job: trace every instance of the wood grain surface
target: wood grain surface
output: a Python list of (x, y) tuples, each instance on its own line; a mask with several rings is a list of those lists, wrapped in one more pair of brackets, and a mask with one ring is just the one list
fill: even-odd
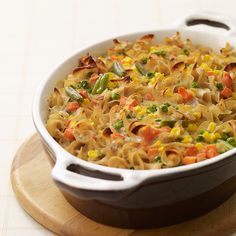
[(236, 231), (236, 194), (218, 208), (199, 218), (180, 224), (168, 227), (146, 230), (131, 230), (115, 228), (97, 223), (85, 217), (72, 207), (65, 199), (59, 190), (52, 181), (50, 174), (53, 164), (48, 155), (45, 151), (38, 135), (35, 134), (30, 138), (20, 147), (15, 156), (11, 172), (11, 179), (13, 188), (18, 200), (25, 211), (41, 224), (58, 235), (83, 236), (140, 236), (144, 235), (149, 236), (159, 235), (172, 236), (172, 235), (179, 236), (192, 235), (190, 236), (221, 235), (229, 235)]

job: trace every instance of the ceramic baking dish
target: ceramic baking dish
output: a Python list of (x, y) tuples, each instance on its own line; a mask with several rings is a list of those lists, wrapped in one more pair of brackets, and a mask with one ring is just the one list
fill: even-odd
[[(39, 87), (34, 99), (33, 110), (33, 119), (37, 130), (46, 148), (55, 162), (52, 172), (52, 178), (63, 193), (68, 201), (83, 214), (96, 221), (118, 227), (131, 228), (147, 228), (174, 224), (202, 215), (220, 204), (234, 193), (236, 186), (236, 148), (214, 158), (191, 165), (157, 170), (132, 170), (113, 168), (97, 165), (75, 157), (63, 149), (50, 135), (45, 127), (45, 122), (48, 112), (48, 99), (57, 81), (62, 79), (77, 66), (78, 58), (89, 52), (95, 56), (105, 52), (112, 44), (113, 40), (109, 39), (82, 50), (72, 56), (56, 67), (46, 78)], [(217, 50), (224, 46), (226, 42), (236, 44), (236, 33), (234, 21), (226, 17), (211, 13), (194, 14), (183, 19), (175, 27), (147, 32), (140, 32), (118, 37), (116, 38), (132, 41), (148, 33), (154, 34), (156, 42), (161, 41), (167, 36), (174, 35), (178, 30), (184, 38), (189, 38), (195, 43), (203, 44)], [(198, 31), (190, 25), (205, 24), (205, 30)], [(221, 33), (215, 32), (217, 28), (224, 28), (219, 30)]]

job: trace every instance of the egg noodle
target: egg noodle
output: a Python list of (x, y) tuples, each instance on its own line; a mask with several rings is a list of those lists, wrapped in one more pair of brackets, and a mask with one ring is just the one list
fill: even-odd
[(49, 101), (49, 114), (46, 124), (47, 130), (56, 141), (70, 153), (84, 160), (105, 166), (140, 170), (147, 169), (157, 169), (190, 164), (212, 158), (235, 147), (236, 143), (236, 114), (236, 53), (228, 42), (219, 52), (215, 52), (211, 48), (200, 45), (194, 45), (190, 39), (182, 40), (178, 32), (172, 37), (167, 37), (163, 43), (153, 44), (154, 35), (149, 34), (133, 42), (114, 40), (114, 46), (108, 50), (105, 54), (98, 57), (93, 57), (89, 54), (79, 59), (78, 67), (62, 81), (56, 85)]

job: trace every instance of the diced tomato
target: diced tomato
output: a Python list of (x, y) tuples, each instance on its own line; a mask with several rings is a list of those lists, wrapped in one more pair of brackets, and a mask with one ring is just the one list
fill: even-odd
[(183, 156), (182, 163), (185, 165), (192, 164), (196, 162), (197, 158), (196, 156), (185, 156), (184, 158)]
[(134, 107), (138, 105), (139, 104), (137, 100), (133, 99), (131, 103), (129, 103), (129, 109), (132, 110), (133, 108)]
[(191, 91), (189, 91), (184, 87), (180, 87), (178, 88), (178, 92), (182, 97), (184, 102), (186, 102), (192, 99), (193, 97), (193, 95)]
[(221, 93), (221, 97), (226, 98), (228, 98), (232, 96), (232, 90), (230, 88), (226, 87), (223, 87), (225, 88), (221, 91), (220, 95)]
[(125, 106), (127, 99), (127, 97), (123, 96), (121, 96), (120, 100), (120, 104), (121, 106)]
[(77, 110), (79, 107), (79, 103), (75, 101), (73, 102), (68, 102), (66, 105), (66, 109), (68, 112), (72, 112)]
[(111, 136), (112, 140), (113, 139), (119, 138), (124, 139), (125, 137), (119, 133), (112, 133)]
[(92, 75), (88, 81), (90, 85), (96, 84), (95, 83), (99, 76), (95, 73), (93, 74)]
[(224, 73), (222, 80), (222, 84), (223, 84), (228, 88), (232, 90), (233, 86), (233, 81), (229, 74), (230, 73)]
[(196, 156), (198, 154), (198, 150), (197, 147), (193, 146), (194, 147), (190, 147), (186, 149), (184, 155), (187, 156)]
[(65, 136), (67, 140), (71, 141), (75, 140), (75, 138), (73, 134), (73, 129), (69, 128), (67, 128), (66, 130), (65, 128), (64, 135)]
[(150, 101), (154, 101), (154, 97), (152, 93), (148, 93), (145, 95), (145, 99)]
[(160, 131), (158, 129), (150, 127), (151, 126), (147, 126), (144, 130), (143, 134), (145, 142), (146, 143), (150, 143), (155, 140), (160, 133)]
[(80, 89), (79, 93), (80, 93), (83, 98), (88, 98), (89, 97), (87, 91), (84, 89)]
[(212, 144), (214, 145), (208, 145), (205, 150), (206, 156), (206, 158), (212, 158), (220, 154), (217, 152), (216, 145)]

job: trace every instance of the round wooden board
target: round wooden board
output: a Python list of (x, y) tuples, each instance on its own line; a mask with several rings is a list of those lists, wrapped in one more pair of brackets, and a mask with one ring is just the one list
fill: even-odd
[(131, 230), (115, 228), (97, 223), (85, 217), (72, 207), (65, 199), (52, 180), (50, 174), (53, 164), (46, 151), (45, 151), (38, 135), (35, 134), (22, 145), (17, 152), (12, 166), (11, 175), (12, 185), (18, 200), (27, 213), (28, 213), (37, 221), (45, 227), (59, 235), (82, 236), (129, 236), (144, 236), (142, 235), (151, 236), (161, 235), (170, 236), (184, 236), (189, 235), (193, 236), (218, 235), (229, 235), (236, 231), (236, 194), (218, 208), (199, 218), (180, 224), (168, 227), (146, 230)]

